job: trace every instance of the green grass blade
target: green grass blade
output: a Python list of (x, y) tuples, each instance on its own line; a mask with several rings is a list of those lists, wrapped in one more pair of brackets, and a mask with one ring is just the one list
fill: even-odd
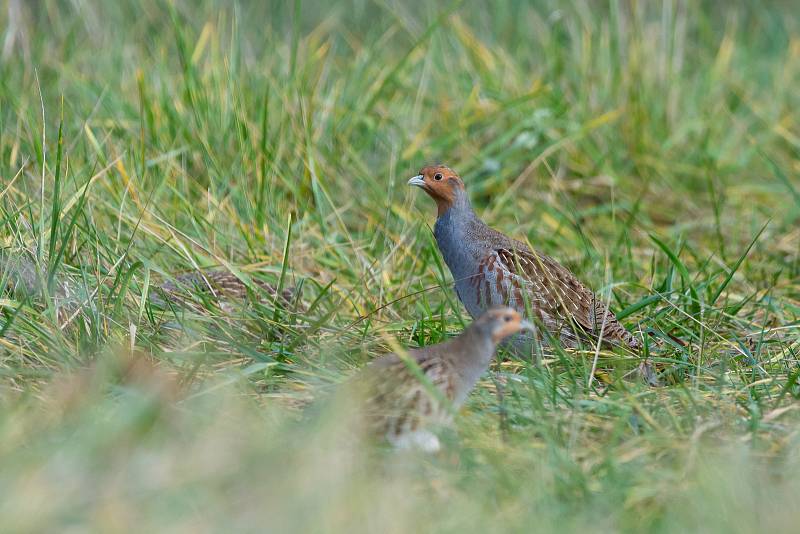
[(752, 248), (768, 225), (770, 221), (767, 221), (756, 234), (732, 268), (730, 270), (726, 278), (718, 288), (712, 297), (709, 302), (709, 306), (713, 306), (716, 302), (722, 293), (731, 281), (733, 277), (740, 267)]
[(651, 239), (667, 256), (678, 271), (681, 276), (684, 285), (689, 291), (691, 299), (690, 305), (691, 313), (696, 316), (699, 312), (700, 306), (700, 301), (692, 280), (685, 265), (669, 247), (655, 236), (650, 234)]

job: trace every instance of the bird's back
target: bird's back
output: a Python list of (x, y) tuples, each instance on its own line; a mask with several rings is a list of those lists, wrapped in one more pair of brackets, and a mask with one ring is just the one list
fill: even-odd
[(405, 358), (393, 353), (385, 355), (371, 362), (354, 380), (360, 400), (363, 421), (370, 434), (385, 438), (392, 443), (396, 443), (408, 436), (421, 431), (431, 425), (447, 424), (451, 421), (452, 403), (456, 393), (455, 375), (450, 360), (441, 354), (441, 344), (421, 349), (410, 349)]
[(639, 341), (622, 326), (603, 300), (599, 298), (564, 266), (549, 256), (532, 250), (525, 244), (501, 233), (475, 218), (467, 227), (458, 245), (464, 252), (459, 259), (462, 263), (453, 267), (445, 254), (445, 260), (454, 275), (457, 294), (471, 316), (477, 317), (491, 306), (506, 304), (527, 315), (526, 309), (530, 309), (533, 320), (565, 346), (577, 346), (581, 340), (596, 341), (599, 337), (605, 342), (624, 346), (634, 350), (639, 349)]

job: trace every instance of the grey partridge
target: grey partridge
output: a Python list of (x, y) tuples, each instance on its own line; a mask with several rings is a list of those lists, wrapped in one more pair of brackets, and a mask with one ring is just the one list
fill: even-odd
[[(223, 302), (226, 306), (232, 301), (244, 301), (247, 297), (247, 285), (235, 275), (227, 270), (207, 270), (182, 273), (154, 288), (150, 294), (151, 302), (163, 307), (168, 301), (174, 304), (190, 304), (193, 294), (201, 294)], [(40, 268), (32, 255), (26, 251), (0, 249), (0, 291), (6, 287), (15, 295), (35, 297), (43, 294), (42, 284), (47, 278), (46, 268)], [(55, 279), (51, 295), (58, 300), (59, 313), (66, 318), (75, 311), (81, 303), (81, 287), (70, 279), (62, 277)], [(285, 288), (278, 294), (277, 288), (271, 284), (253, 277), (251, 286), (260, 292), (263, 299), (270, 300), (277, 298), (277, 302), (285, 306), (294, 300), (297, 292), (294, 287)]]
[(408, 349), (407, 355), (387, 354), (374, 360), (349, 383), (358, 395), (363, 421), (371, 435), (386, 439), (393, 446), (400, 449), (418, 449), (433, 453), (441, 447), (438, 438), (431, 430), (432, 426), (450, 424), (453, 414), (463, 403), (481, 376), (488, 368), (498, 343), (510, 336), (533, 327), (515, 310), (505, 307), (494, 307), (484, 313), (458, 336), (446, 342), (418, 349)]
[[(247, 287), (245, 283), (231, 272), (222, 270), (209, 270), (183, 273), (159, 286), (158, 290), (170, 300), (175, 303), (181, 303), (188, 302), (192, 294), (190, 290), (210, 296), (216, 299), (225, 299), (231, 301), (244, 301), (247, 297)], [(277, 288), (272, 284), (253, 278), (252, 281), (254, 288), (262, 290), (268, 299), (276, 298)], [(295, 288), (291, 287), (282, 290), (277, 296), (279, 302), (284, 305), (289, 304), (295, 297)], [(159, 297), (154, 295), (154, 301), (158, 304), (164, 304)]]
[[(604, 302), (574, 276), (569, 270), (547, 255), (530, 249), (525, 243), (508, 237), (485, 224), (473, 211), (462, 179), (451, 169), (445, 166), (427, 166), (409, 180), (408, 184), (422, 188), (437, 204), (438, 215), (434, 228), (435, 239), (444, 259), (454, 278), (457, 295), (472, 317), (478, 317), (485, 310), (494, 305), (507, 305), (525, 314), (528, 308), (531, 314), (530, 319), (546, 332), (537, 331), (537, 337), (546, 343), (548, 336), (559, 340), (563, 346), (572, 347), (578, 346), (581, 340), (600, 340), (608, 344), (623, 346), (635, 351), (640, 348), (640, 342), (617, 319)], [(517, 347), (527, 342), (520, 335), (513, 340)]]

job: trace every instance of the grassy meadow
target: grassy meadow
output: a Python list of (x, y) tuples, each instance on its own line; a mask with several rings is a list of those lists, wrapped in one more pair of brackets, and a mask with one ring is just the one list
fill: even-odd
[[(787, 1), (424, 1), (0, 0), (0, 244), (8, 261), (0, 268), (0, 506), (4, 532), (208, 532), (235, 531), (303, 532), (523, 531), (528, 532), (796, 532), (800, 521), (800, 76), (800, 12)], [(405, 183), (421, 166), (444, 161), (462, 174), (477, 211), (487, 222), (560, 260), (607, 300), (626, 326), (642, 334), (646, 352), (661, 372), (661, 388), (622, 378), (636, 363), (625, 354), (550, 349), (539, 364), (507, 357), (492, 368), (442, 439), (446, 449), (437, 455), (396, 455), (342, 439), (352, 412), (326, 400), (336, 385), (393, 345), (422, 346), (458, 333), (469, 320), (431, 236), (436, 210), (431, 200)], [(190, 307), (156, 306), (152, 288), (195, 268), (225, 268), (253, 286), (251, 298), (228, 307), (197, 294)], [(299, 288), (288, 306), (261, 298), (253, 279)], [(33, 266), (34, 293), (12, 290), (21, 265)], [(506, 394), (498, 401), (492, 376), (503, 376)]]

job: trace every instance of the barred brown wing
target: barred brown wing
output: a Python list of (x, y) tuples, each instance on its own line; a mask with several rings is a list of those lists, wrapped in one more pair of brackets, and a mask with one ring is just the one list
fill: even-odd
[[(430, 393), (429, 386), (419, 379), (406, 362), (396, 355), (392, 354), (384, 357), (367, 367), (366, 376), (362, 376), (363, 410), (367, 425), (376, 434), (392, 439), (416, 431), (430, 423), (445, 423), (449, 421), (448, 407), (442, 406), (436, 396)], [(455, 375), (448, 362), (440, 358), (427, 358), (416, 360), (417, 365), (432, 387), (437, 389), (445, 399), (452, 402), (455, 394)]]
[(573, 328), (581, 336), (595, 339), (602, 335), (603, 340), (613, 343), (621, 343), (633, 349), (639, 349), (639, 341), (627, 331), (603, 302), (590, 290), (583, 285), (570, 271), (548, 256), (532, 252), (528, 249), (510, 248), (502, 248), (495, 250), (498, 260), (507, 273), (516, 280), (514, 288), (522, 282), (527, 286), (530, 299), (530, 306), (546, 325), (561, 326), (561, 330)]

